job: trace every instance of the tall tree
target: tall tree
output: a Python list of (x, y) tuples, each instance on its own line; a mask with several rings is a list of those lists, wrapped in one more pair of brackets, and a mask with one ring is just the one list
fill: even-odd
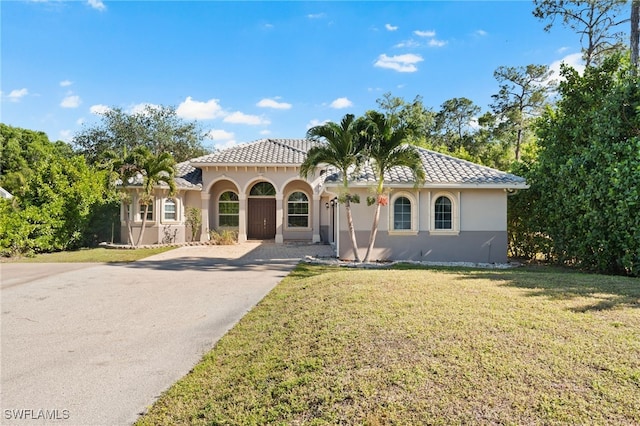
[(432, 133), (435, 122), (435, 116), (434, 112), (424, 106), (423, 101), (421, 96), (416, 96), (413, 101), (409, 102), (400, 97), (395, 97), (389, 91), (380, 98), (376, 100), (380, 111), (384, 113), (392, 123), (393, 127), (403, 127), (409, 130), (408, 138), (411, 143), (423, 146), (427, 144), (428, 136)]
[(443, 143), (451, 152), (463, 145), (465, 140), (471, 131), (472, 124), (481, 110), (479, 106), (475, 105), (469, 98), (462, 97), (460, 98), (453, 98), (446, 101), (441, 105), (441, 109), (436, 115), (436, 128), (440, 136), (443, 137)]
[(491, 107), (496, 115), (511, 126), (515, 134), (515, 157), (518, 162), (521, 156), (521, 148), (525, 132), (528, 128), (532, 118), (539, 115), (547, 100), (547, 96), (552, 87), (550, 80), (552, 73), (547, 65), (528, 65), (524, 67), (511, 67), (501, 66), (494, 72), (494, 76), (499, 83), (499, 92), (492, 96), (494, 102)]
[(355, 262), (360, 262), (351, 207), (352, 202), (358, 203), (360, 198), (349, 193), (349, 183), (351, 175), (361, 162), (361, 154), (363, 147), (359, 129), (359, 121), (351, 114), (346, 114), (339, 124), (332, 122), (313, 127), (307, 131), (307, 138), (320, 142), (310, 149), (304, 162), (301, 166), (300, 175), (306, 178), (313, 175), (317, 167), (324, 164), (335, 167), (338, 171), (342, 180), (342, 193), (339, 200), (344, 203)]
[(631, 58), (631, 62), (634, 68), (633, 71), (637, 74), (640, 61), (639, 60), (640, 34), (640, 0), (632, 0), (630, 24), (631, 24), (630, 33)]
[(552, 253), (557, 260), (601, 272), (626, 274), (640, 276), (640, 216), (637, 209), (640, 204), (640, 89), (637, 76), (629, 72), (629, 63), (617, 54), (605, 59), (601, 65), (587, 68), (581, 77), (573, 68), (564, 67), (562, 72), (565, 79), (560, 84), (560, 99), (555, 110), (546, 111), (537, 127), (541, 150), (531, 172), (527, 177), (532, 189), (522, 193), (523, 197), (537, 196), (530, 205), (533, 210), (525, 214), (538, 220), (530, 230), (532, 235), (546, 235), (552, 242)]
[(202, 144), (203, 136), (196, 123), (183, 121), (172, 107), (147, 105), (143, 110), (131, 113), (126, 112), (119, 108), (109, 109), (101, 114), (101, 122), (92, 127), (83, 128), (79, 133), (75, 135), (72, 142), (87, 159), (92, 164), (100, 161), (102, 154), (107, 151), (122, 152), (126, 149), (131, 153), (137, 146), (143, 146), (148, 148), (152, 154), (170, 153), (179, 162), (208, 153)]
[(384, 183), (386, 174), (394, 167), (407, 167), (413, 175), (416, 186), (421, 184), (425, 178), (425, 173), (418, 150), (415, 146), (407, 143), (410, 132), (406, 126), (394, 126), (393, 120), (378, 111), (368, 111), (364, 119), (365, 127), (362, 133), (366, 142), (366, 152), (377, 181), (375, 189), (376, 198), (369, 201), (375, 205), (375, 210), (369, 242), (364, 261), (369, 263), (377, 234), (381, 206), (388, 204), (388, 199), (385, 193)]
[(557, 19), (561, 19), (563, 25), (568, 27), (580, 35), (584, 59), (587, 67), (597, 63), (608, 54), (621, 49), (623, 44), (622, 40), (624, 32), (616, 31), (616, 27), (626, 20), (619, 20), (619, 13), (627, 0), (534, 0), (535, 8), (532, 14), (541, 20), (548, 21), (544, 31), (550, 31)]

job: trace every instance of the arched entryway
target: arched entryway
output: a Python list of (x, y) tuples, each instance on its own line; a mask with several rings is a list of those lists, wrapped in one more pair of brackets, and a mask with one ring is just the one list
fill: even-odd
[(275, 239), (276, 231), (276, 191), (273, 185), (268, 182), (257, 182), (250, 190), (248, 199), (247, 232), (247, 238), (262, 240)]

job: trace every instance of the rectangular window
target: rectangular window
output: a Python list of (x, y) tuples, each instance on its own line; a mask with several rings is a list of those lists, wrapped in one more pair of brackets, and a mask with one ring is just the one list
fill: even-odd
[(299, 194), (301, 195), (298, 200), (292, 195), (289, 199), (287, 206), (287, 223), (288, 227), (309, 227), (309, 204), (305, 195), (298, 192), (293, 195)]
[(171, 221), (175, 221), (177, 217), (176, 204), (175, 200), (171, 199), (167, 199), (165, 200), (164, 209), (164, 220)]
[[(147, 221), (152, 221), (153, 219), (153, 202), (152, 202), (148, 204), (147, 217)], [(141, 204), (139, 205), (140, 211), (140, 220), (143, 220), (144, 218), (145, 205)]]

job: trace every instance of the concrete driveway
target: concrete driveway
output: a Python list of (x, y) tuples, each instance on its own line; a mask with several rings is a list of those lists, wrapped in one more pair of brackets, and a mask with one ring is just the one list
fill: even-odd
[(188, 372), (215, 343), (283, 278), (304, 255), (331, 256), (329, 247), (313, 245), (286, 246), (271, 244), (248, 243), (236, 246), (185, 247), (129, 264), (0, 264), (1, 301), (1, 386), (0, 390), (1, 424), (123, 425), (132, 423), (163, 391)]

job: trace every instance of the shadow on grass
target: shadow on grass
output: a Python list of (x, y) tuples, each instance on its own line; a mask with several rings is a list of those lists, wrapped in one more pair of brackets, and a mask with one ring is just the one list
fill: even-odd
[(568, 271), (561, 268), (552, 268), (536, 267), (514, 270), (484, 271), (465, 274), (459, 279), (483, 279), (505, 281), (502, 285), (529, 290), (528, 295), (532, 297), (546, 297), (553, 300), (568, 300), (580, 298), (591, 299), (586, 305), (570, 309), (575, 312), (599, 311), (623, 307), (640, 308), (640, 279), (627, 277), (599, 275)]

